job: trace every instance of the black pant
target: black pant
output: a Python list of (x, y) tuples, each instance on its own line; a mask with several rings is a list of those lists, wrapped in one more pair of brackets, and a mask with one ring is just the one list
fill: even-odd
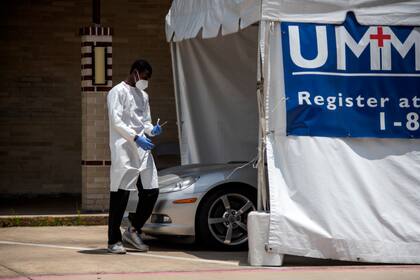
[[(109, 213), (108, 226), (108, 244), (114, 244), (122, 240), (120, 228), (121, 222), (128, 202), (130, 191), (120, 189), (116, 192), (110, 192), (110, 199)], [(141, 180), (140, 175), (137, 182), (138, 195), (139, 197), (135, 214), (130, 212), (128, 217), (132, 226), (140, 233), (141, 229), (151, 214), (159, 194), (159, 189), (144, 189)]]

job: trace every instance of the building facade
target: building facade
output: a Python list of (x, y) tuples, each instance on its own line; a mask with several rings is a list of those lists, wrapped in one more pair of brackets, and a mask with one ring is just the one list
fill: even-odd
[[(92, 3), (88, 1), (29, 1), (20, 0), (16, 1), (3, 1), (0, 6), (0, 66), (0, 196), (59, 194), (82, 194), (82, 184), (89, 178), (95, 185), (88, 196), (84, 193), (83, 209), (88, 210), (106, 210), (109, 190), (108, 182), (109, 166), (108, 127), (105, 103), (107, 88), (103, 88), (93, 99), (93, 94), (83, 90), (83, 61), (83, 40), (87, 38), (80, 28), (92, 26)], [(163, 135), (155, 140), (158, 147), (177, 144), (176, 112), (172, 81), (170, 50), (164, 34), (164, 18), (170, 6), (170, 1), (152, 0), (131, 1), (127, 0), (101, 2), (101, 26), (112, 30), (110, 51), (107, 55), (112, 59), (108, 73), (113, 86), (127, 77), (132, 62), (139, 58), (146, 58), (153, 66), (153, 74), (148, 90), (153, 118), (168, 122)], [(156, 157), (157, 166), (161, 168), (178, 163), (177, 157)], [(101, 161), (100, 170), (88, 169)], [(91, 119), (83, 118), (89, 115)]]

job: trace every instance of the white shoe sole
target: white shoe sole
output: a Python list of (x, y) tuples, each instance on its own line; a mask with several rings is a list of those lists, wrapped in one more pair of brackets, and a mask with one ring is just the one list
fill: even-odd
[(125, 237), (125, 235), (124, 236), (123, 234), (122, 241), (127, 243), (134, 247), (137, 251), (142, 252), (148, 252), (149, 248), (147, 247), (146, 249), (140, 248), (138, 248), (136, 244), (132, 240)]
[(126, 251), (113, 251), (109, 249), (107, 251), (112, 254), (126, 254)]

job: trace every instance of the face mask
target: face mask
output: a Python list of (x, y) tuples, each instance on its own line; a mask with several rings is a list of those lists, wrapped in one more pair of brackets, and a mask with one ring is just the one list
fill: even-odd
[(148, 86), (148, 82), (147, 80), (143, 80), (141, 79), (137, 81), (136, 84), (136, 88), (138, 88), (140, 90), (145, 90)]
[[(145, 90), (148, 86), (148, 81), (146, 80), (144, 80), (139, 77), (138, 78), (140, 79), (138, 80), (137, 80), (135, 85), (137, 89), (138, 88), (140, 90)], [(137, 75), (135, 76), (138, 76), (137, 72), (136, 73)]]

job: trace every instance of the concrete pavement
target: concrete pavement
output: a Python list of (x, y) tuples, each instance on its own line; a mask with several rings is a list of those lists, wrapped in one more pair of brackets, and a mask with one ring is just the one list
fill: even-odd
[(346, 263), (308, 260), (304, 260), (297, 258), (286, 258), (285, 266), (278, 268), (258, 268), (246, 266), (247, 252), (220, 252), (203, 250), (192, 245), (179, 244), (153, 239), (148, 240), (152, 250), (148, 254), (131, 251), (126, 255), (110, 255), (105, 251), (106, 239), (106, 226), (79, 226), (77, 227), (30, 227), (0, 228), (0, 278), (9, 279), (35, 279), (39, 280), (68, 279), (82, 280), (89, 279), (162, 279), (168, 280), (175, 279), (242, 279), (276, 279), (323, 280), (327, 279), (354, 280), (389, 280), (393, 279), (404, 280), (420, 280), (420, 266), (350, 265)]

